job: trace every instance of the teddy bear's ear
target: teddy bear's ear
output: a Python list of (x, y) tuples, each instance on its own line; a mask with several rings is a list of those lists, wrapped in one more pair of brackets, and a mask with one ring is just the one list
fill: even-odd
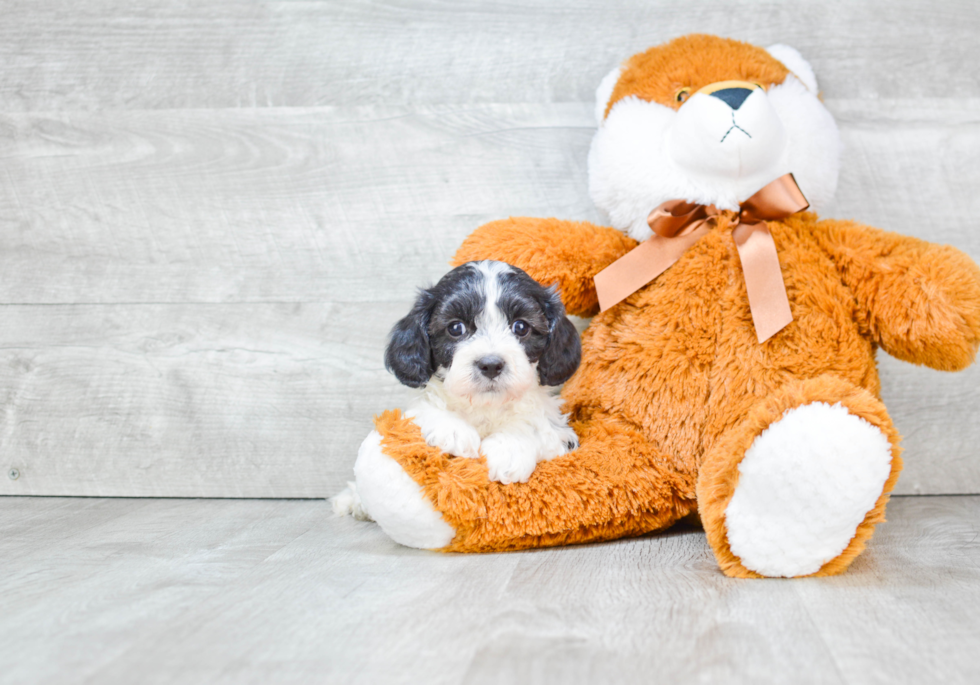
[(612, 94), (614, 88), (623, 70), (621, 65), (616, 67), (603, 78), (598, 87), (596, 93), (595, 115), (597, 125), (601, 126), (605, 116), (606, 109)]
[(810, 65), (797, 50), (787, 45), (781, 44), (775, 44), (766, 49), (768, 52), (785, 66), (815, 95), (818, 93), (818, 87), (814, 72)]

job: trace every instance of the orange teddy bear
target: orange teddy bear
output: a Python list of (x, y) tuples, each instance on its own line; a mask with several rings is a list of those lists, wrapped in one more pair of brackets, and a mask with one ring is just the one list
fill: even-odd
[(582, 366), (563, 389), (564, 406), (582, 443), (578, 450), (540, 464), (526, 484), (491, 483), (483, 461), (453, 458), (426, 444), (416, 426), (396, 411), (380, 415), (354, 466), (360, 497), (366, 509), (393, 539), (412, 546), (461, 552), (492, 551), (606, 540), (664, 529), (687, 517), (699, 517), (722, 571), (738, 577), (830, 575), (845, 571), (880, 522), (901, 467), (899, 437), (880, 398), (874, 350), (878, 347), (901, 359), (943, 370), (961, 370), (973, 361), (980, 339), (980, 269), (958, 250), (846, 221), (821, 219), (804, 208), (827, 203), (836, 188), (840, 143), (835, 121), (819, 100), (813, 70), (788, 46), (759, 47), (713, 36), (688, 35), (634, 56), (606, 77), (597, 93), (599, 127), (589, 156), (590, 192), (614, 228), (554, 219), (513, 218), (482, 226), (463, 243), (453, 263), (495, 258), (518, 266), (543, 284), (558, 283), (568, 313), (594, 317), (583, 336)]

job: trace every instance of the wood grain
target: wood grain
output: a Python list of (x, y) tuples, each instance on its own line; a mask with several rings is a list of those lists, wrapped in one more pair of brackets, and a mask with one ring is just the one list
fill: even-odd
[[(409, 306), (373, 304), (367, 317), (362, 305), (292, 304), (288, 305), (150, 305), (6, 307), (0, 341), (0, 394), (5, 412), (0, 416), (1, 494), (205, 496), (250, 497), (272, 496), (325, 497), (335, 493), (348, 478), (358, 444), (371, 429), (371, 417), (386, 407), (406, 404), (409, 393), (383, 370), (380, 348), (390, 327)], [(19, 470), (18, 480), (5, 475), (11, 467)]]
[(0, 30), (0, 100), (9, 111), (164, 109), (346, 105), (530, 102), (587, 102), (604, 74), (633, 53), (687, 32), (725, 34), (762, 45), (791, 43), (813, 62), (827, 97), (916, 98), (977, 96), (980, 78), (975, 69), (980, 13), (972, 0), (923, 3), (912, 0), (812, 0), (790, 3), (754, 0), (679, 2), (664, 0), (585, 0), (517, 2), (424, 0), (263, 2), (228, 0), (199, 3), (95, 1), (38, 0), (30, 3), (6, 3)]
[(492, 555), (442, 555), (397, 547), (374, 524), (331, 518), (323, 501), (0, 498), (0, 557), (6, 560), (0, 580), (0, 653), (7, 682), (286, 683), (333, 682), (366, 683), (425, 682), (696, 683), (700, 682), (811, 683), (975, 682), (980, 672), (976, 616), (980, 606), (979, 497), (896, 498), (868, 549), (843, 577), (789, 581), (736, 581), (719, 573), (702, 533), (693, 529), (606, 544)]
[[(405, 300), (414, 286), (439, 277), (462, 238), (482, 222), (513, 215), (550, 216), (602, 222), (589, 197), (586, 161), (594, 126), (590, 104), (526, 105), (154, 112), (53, 115), (0, 115), (0, 177), (7, 191), (0, 195), (0, 222), (5, 238), (0, 254), (0, 303), (264, 302)], [(861, 220), (872, 225), (958, 246), (980, 259), (980, 240), (970, 218), (980, 214), (980, 169), (971, 161), (980, 155), (980, 104), (980, 100), (912, 101), (828, 101), (840, 115), (845, 151), (838, 199), (823, 214)]]
[[(966, 67), (979, 59), (980, 12), (966, 0), (931, 7), (912, 2), (664, 2), (577, 0), (566, 3), (443, 2), (436, 0), (182, 3), (42, 0), (5, 6), (0, 40), (0, 467), (19, 469), (19, 479), (0, 477), (0, 494), (317, 497), (332, 494), (348, 478), (356, 449), (375, 412), (405, 403), (409, 395), (380, 366), (385, 333), (410, 303), (414, 288), (439, 278), (458, 243), (480, 223), (514, 214), (603, 221), (589, 200), (586, 159), (594, 128), (591, 99), (597, 83), (610, 67), (636, 50), (692, 30), (712, 31), (760, 43), (788, 42), (812, 61), (845, 140), (839, 198), (823, 212), (958, 246), (980, 260), (974, 217), (980, 215), (980, 76)], [(882, 358), (883, 393), (908, 447), (900, 493), (979, 493), (980, 370), (946, 376)]]
[[(409, 302), (360, 304), (72, 305), (2, 307), (6, 325), (0, 328), (0, 494), (39, 495), (229, 497), (328, 497), (349, 480), (358, 445), (371, 428), (371, 417), (384, 409), (406, 405), (413, 394), (383, 370), (382, 353), (387, 331), (409, 308)], [(980, 369), (957, 374), (941, 374), (883, 358), (884, 398), (906, 443), (906, 467), (897, 492), (970, 492), (979, 487), (975, 455), (980, 401)], [(16, 481), (2, 475), (13, 467), (20, 472)]]
[(380, 108), (292, 110), (155, 112), (0, 116), (0, 179), (8, 189), (0, 198), (6, 243), (0, 253), (0, 303), (346, 301), (405, 300), (417, 285), (442, 275), (458, 243), (480, 223), (511, 214), (595, 215), (586, 191), (585, 159), (593, 127), (582, 106), (501, 105), (476, 107)]
[[(6, 398), (0, 465), (21, 469), (20, 480), (0, 479), (0, 493), (187, 496), (328, 496), (343, 485), (373, 413), (405, 403), (409, 394), (381, 369), (382, 350), (388, 327), (407, 310), (415, 287), (437, 279), (461, 238), (482, 222), (508, 215), (556, 216), (602, 221), (588, 198), (585, 162), (592, 129), (587, 105), (480, 105), (434, 107), (46, 115), (7, 115), (3, 159), (9, 192), (0, 196), (6, 241), (0, 253), (0, 300), (7, 325), (0, 332), (0, 365)], [(980, 259), (980, 243), (970, 219), (980, 213), (980, 171), (968, 159), (980, 155), (980, 109), (975, 102), (865, 104), (831, 101), (840, 118), (847, 147), (840, 193), (828, 213), (962, 247)], [(883, 359), (884, 395), (909, 450), (899, 492), (952, 493), (980, 492), (974, 445), (980, 440), (980, 371), (944, 375)]]

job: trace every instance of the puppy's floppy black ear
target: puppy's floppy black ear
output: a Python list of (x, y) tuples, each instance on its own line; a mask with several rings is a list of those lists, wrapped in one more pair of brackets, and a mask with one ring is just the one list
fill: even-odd
[(415, 388), (423, 387), (433, 374), (434, 368), (428, 334), (428, 324), (436, 301), (429, 291), (422, 290), (410, 313), (397, 322), (390, 334), (385, 354), (385, 366), (402, 384)]
[(544, 310), (549, 323), (550, 330), (547, 347), (538, 361), (538, 375), (542, 385), (553, 386), (563, 384), (577, 369), (581, 360), (581, 343), (579, 334), (574, 325), (567, 317), (556, 286), (547, 289)]

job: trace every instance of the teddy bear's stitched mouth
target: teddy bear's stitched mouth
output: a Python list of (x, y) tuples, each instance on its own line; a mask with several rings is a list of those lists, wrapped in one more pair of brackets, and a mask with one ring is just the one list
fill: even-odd
[(732, 125), (725, 133), (719, 142), (723, 143), (732, 132), (737, 129), (746, 135), (750, 140), (753, 137), (744, 129), (738, 126), (735, 120), (735, 113), (736, 112), (732, 111)]

